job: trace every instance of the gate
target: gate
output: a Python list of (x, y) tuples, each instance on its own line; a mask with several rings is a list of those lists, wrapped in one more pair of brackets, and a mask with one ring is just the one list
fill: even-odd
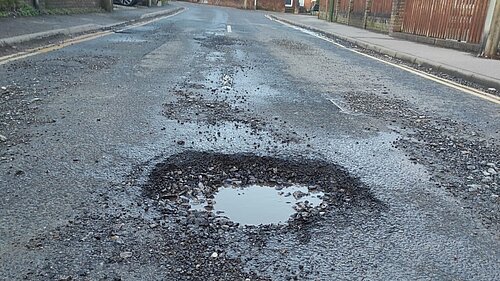
[(476, 44), (480, 43), (486, 16), (488, 4), (488, 0), (406, 0), (404, 16), (402, 28), (402, 32), (423, 36), (444, 39), (449, 39)]

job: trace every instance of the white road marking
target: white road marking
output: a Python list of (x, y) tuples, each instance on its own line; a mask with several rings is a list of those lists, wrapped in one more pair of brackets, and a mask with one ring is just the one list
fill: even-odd
[(303, 28), (295, 26), (271, 17), (267, 14), (266, 16), (269, 20), (279, 22), (279, 23), (294, 29), (331, 43), (337, 46), (355, 53), (378, 61), (392, 66), (403, 70), (424, 78), (449, 87), (463, 92), (483, 99), (491, 102), (496, 104), (500, 104), (500, 97), (460, 84), (453, 81), (442, 78), (410, 67), (393, 63), (361, 52), (351, 48), (345, 46), (338, 43), (331, 39), (312, 31), (307, 30)]
[(227, 25), (227, 32), (230, 33), (232, 32), (232, 28), (231, 25)]
[(333, 104), (338, 108), (339, 108), (340, 112), (343, 113), (347, 113), (347, 111), (336, 102), (332, 99), (329, 99), (329, 101)]

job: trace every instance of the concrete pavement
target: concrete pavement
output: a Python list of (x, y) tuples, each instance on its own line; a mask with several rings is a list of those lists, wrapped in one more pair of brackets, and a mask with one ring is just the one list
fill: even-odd
[(15, 46), (25, 42), (63, 35), (70, 35), (107, 29), (130, 23), (173, 13), (182, 8), (172, 5), (166, 5), (162, 7), (146, 7), (142, 6), (130, 7), (119, 6), (115, 5), (113, 13), (96, 13), (84, 14), (62, 15), (50, 15), (31, 17), (11, 18), (0, 18), (0, 46)]
[(471, 53), (450, 49), (432, 46), (400, 39), (394, 38), (386, 34), (378, 33), (346, 25), (324, 21), (313, 16), (275, 13), (270, 13), (272, 17), (290, 24), (304, 28), (330, 36), (334, 36), (357, 45), (363, 48), (371, 50), (400, 59), (427, 67), (470, 81), (477, 83), (486, 87), (493, 87), (500, 90), (500, 61), (481, 58)]

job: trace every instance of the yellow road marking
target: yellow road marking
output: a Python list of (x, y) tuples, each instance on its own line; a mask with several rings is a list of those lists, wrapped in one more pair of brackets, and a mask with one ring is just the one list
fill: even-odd
[(437, 76), (403, 65), (396, 64), (370, 55), (345, 46), (338, 43), (324, 36), (320, 35), (315, 32), (307, 30), (303, 28), (292, 25), (277, 19), (275, 19), (267, 15), (265, 16), (269, 19), (278, 22), (284, 25), (308, 34), (318, 38), (355, 53), (378, 61), (392, 66), (403, 70), (424, 78), (446, 86), (466, 93), (483, 99), (491, 102), (496, 104), (500, 104), (500, 97), (454, 82)]
[[(59, 44), (52, 44), (41, 47), (31, 49), (24, 51), (11, 55), (0, 57), (0, 66), (11, 62), (40, 54), (46, 53), (54, 51), (76, 44), (106, 36), (114, 33), (114, 31), (108, 30), (89, 34), (85, 34), (71, 39), (66, 40)], [(118, 31), (118, 32), (145, 25), (163, 19), (175, 16), (186, 10), (188, 10), (185, 8), (173, 14), (162, 17), (156, 18), (143, 22), (131, 25)]]
[(62, 43), (58, 44), (52, 44), (37, 48), (31, 49), (12, 55), (0, 57), (0, 65), (1, 65), (17, 60), (29, 57), (36, 55), (53, 51), (75, 44), (83, 42), (101, 37), (113, 33), (110, 31), (105, 31), (96, 33), (84, 35), (71, 39), (67, 40)]

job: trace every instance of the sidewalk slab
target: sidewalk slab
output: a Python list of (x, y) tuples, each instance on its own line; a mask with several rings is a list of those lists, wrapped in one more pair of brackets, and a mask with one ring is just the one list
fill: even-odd
[(115, 6), (115, 10), (111, 13), (97, 13), (64, 15), (49, 15), (29, 17), (7, 18), (0, 18), (0, 46), (21, 44), (28, 41), (52, 36), (63, 35), (69, 35), (100, 30), (127, 23), (173, 13), (181, 9), (180, 7), (171, 4), (160, 7), (145, 7), (141, 6), (133, 7), (129, 7)]
[(309, 15), (301, 15), (270, 13), (271, 17), (293, 25), (328, 35), (331, 35), (357, 45), (363, 48), (371, 50), (426, 67), (430, 67), (435, 70), (474, 82), (487, 87), (493, 87), (500, 90), (500, 61), (496, 60), (480, 58), (473, 54), (452, 49), (443, 48), (405, 40), (394, 38), (386, 34), (379, 33), (341, 24), (328, 22)]

